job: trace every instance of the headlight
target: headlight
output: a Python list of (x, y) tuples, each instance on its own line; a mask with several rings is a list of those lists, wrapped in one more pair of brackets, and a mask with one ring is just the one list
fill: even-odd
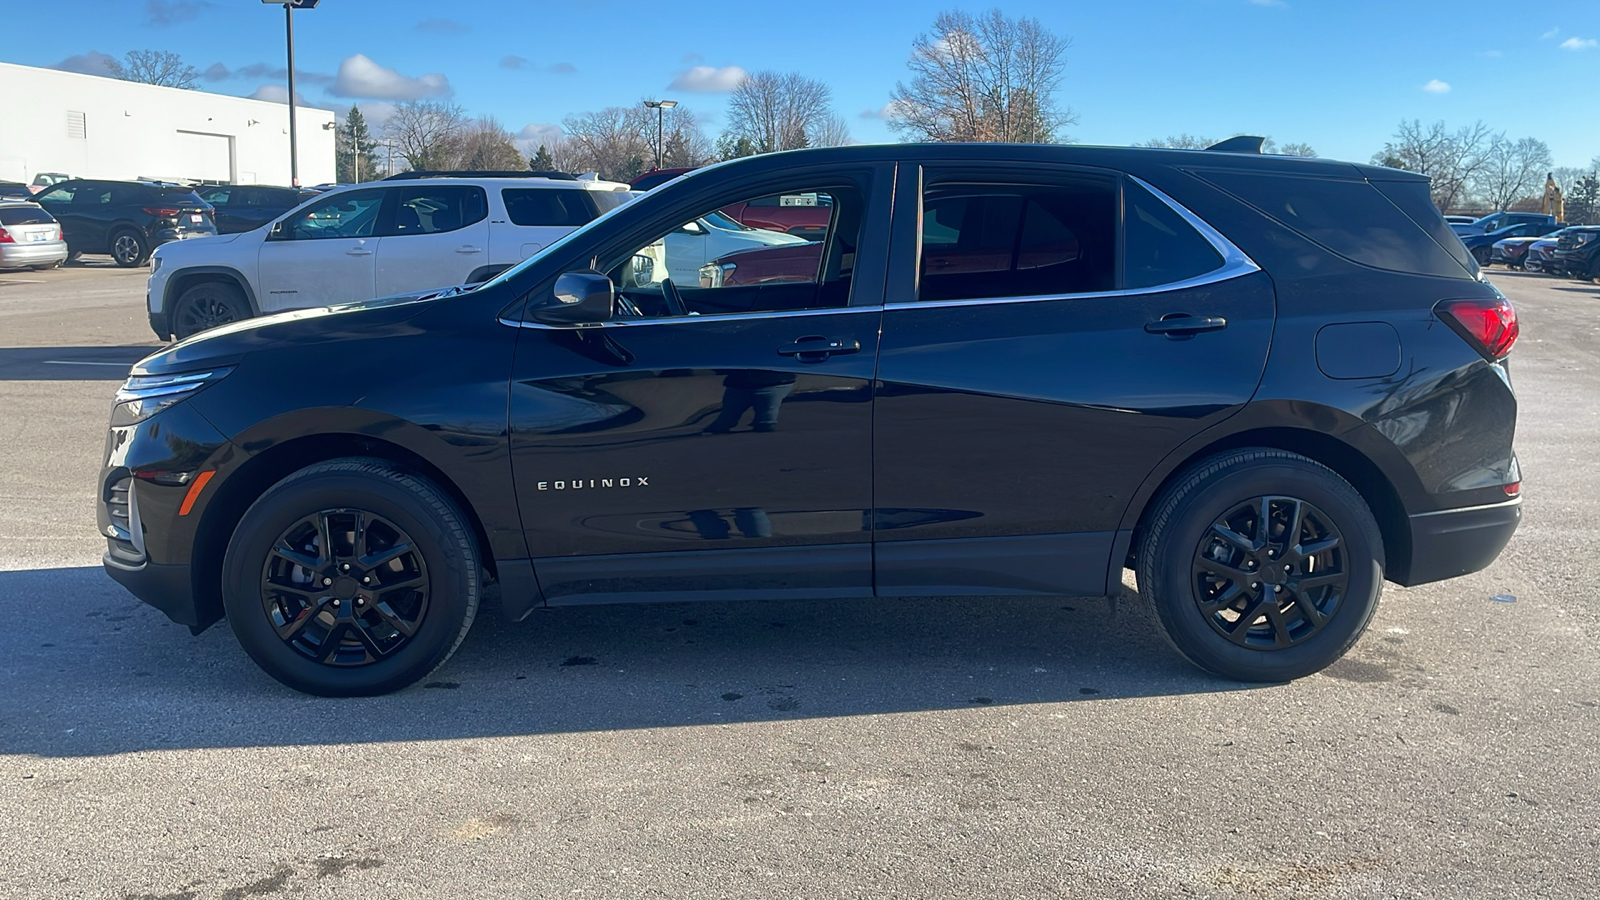
[(737, 269), (737, 265), (733, 263), (707, 263), (698, 270), (698, 280), (702, 288), (712, 288), (724, 286), (728, 276)]
[(219, 380), (231, 371), (233, 367), (221, 367), (205, 371), (167, 375), (130, 376), (119, 389), (115, 397), (111, 420), (112, 426), (123, 426), (135, 424), (187, 398), (205, 386)]
[(152, 263), (151, 274), (153, 275), (161, 269), (162, 261), (161, 256), (157, 255), (152, 257)]

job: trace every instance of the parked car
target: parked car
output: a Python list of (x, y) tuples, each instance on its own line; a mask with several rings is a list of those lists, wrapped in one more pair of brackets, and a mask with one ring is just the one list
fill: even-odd
[(1451, 226), (1462, 225), (1471, 225), (1477, 221), (1478, 217), (1463, 215), (1446, 215), (1442, 218)]
[(1530, 272), (1542, 272), (1546, 274), (1558, 274), (1554, 269), (1554, 253), (1561, 235), (1572, 228), (1568, 227), (1551, 233), (1532, 241), (1523, 257), (1523, 268)]
[(58, 267), (66, 260), (68, 251), (59, 223), (41, 205), (31, 202), (0, 202), (0, 269), (28, 268), (39, 269)]
[(530, 256), (628, 199), (625, 185), (603, 181), (542, 177), (504, 177), (481, 173), (474, 177), (435, 176), (402, 178), (335, 188), (274, 219), (268, 227), (212, 240), (165, 245), (156, 252), (147, 297), (150, 325), (159, 337), (185, 338), (207, 328), (273, 312), (323, 306), (484, 280)]
[[(441, 665), (463, 639), (491, 582), (509, 620), (548, 605), (695, 599), (1108, 593), (1131, 565), (1161, 629), (1191, 661), (1230, 680), (1281, 681), (1317, 672), (1347, 652), (1372, 619), (1384, 579), (1409, 586), (1475, 572), (1493, 562), (1520, 521), (1520, 474), (1513, 443), (1517, 403), (1504, 367), (1518, 333), (1516, 312), (1450, 235), (1421, 176), (1363, 165), (1242, 153), (1040, 145), (851, 146), (759, 156), (708, 169), (653, 190), (480, 285), (242, 321), (160, 350), (136, 364), (116, 397), (97, 496), (110, 576), (195, 633), (226, 617), (246, 653), (277, 680), (316, 695), (376, 694), (410, 685)], [(828, 195), (832, 215), (815, 277), (806, 282), (705, 287), (636, 279), (639, 251), (714, 211), (772, 193)], [(334, 196), (338, 232), (359, 221), (381, 235), (410, 199), (353, 195)], [(932, 264), (928, 243), (989, 252), (987, 267), (946, 274)], [(941, 219), (934, 234), (922, 211), (957, 195), (984, 214)], [(306, 242), (342, 257), (359, 237)]]
[(197, 192), (202, 199), (213, 206), (215, 223), (219, 233), (226, 234), (246, 232), (269, 224), (273, 219), (321, 193), (317, 189), (254, 185), (221, 185), (197, 188)]
[(1600, 277), (1600, 225), (1569, 228), (1560, 236), (1554, 255), (1553, 268), (1570, 278), (1587, 282)]
[(144, 265), (154, 248), (166, 243), (217, 234), (211, 208), (191, 188), (144, 182), (85, 180), (60, 181), (33, 198), (61, 223), (72, 259), (81, 254), (109, 254), (120, 267)]
[(1554, 222), (1540, 223), (1515, 223), (1485, 234), (1473, 234), (1460, 236), (1460, 240), (1480, 265), (1488, 265), (1491, 260), (1493, 246), (1498, 242), (1509, 238), (1540, 237), (1558, 229)]
[(0, 181), (0, 201), (25, 201), (32, 200), (34, 194), (27, 185), (18, 182)]
[(1484, 235), (1513, 225), (1524, 224), (1548, 224), (1552, 230), (1559, 226), (1554, 216), (1544, 214), (1501, 211), (1481, 217), (1468, 224), (1454, 224), (1450, 226), (1456, 233), (1464, 237), (1471, 235)]
[(635, 177), (629, 183), (630, 188), (637, 191), (647, 191), (673, 180), (699, 167), (670, 167), (650, 170)]
[(65, 181), (71, 180), (72, 176), (62, 173), (37, 173), (29, 186), (32, 193), (38, 193), (46, 188)]
[(831, 197), (826, 193), (806, 192), (795, 194), (765, 196), (733, 204), (722, 210), (725, 215), (747, 226), (785, 233), (806, 240), (819, 240), (823, 238), (832, 214)]
[(1523, 261), (1526, 257), (1526, 253), (1530, 245), (1540, 237), (1517, 237), (1503, 239), (1494, 243), (1490, 252), (1489, 264), (1501, 264), (1514, 269), (1523, 268)]

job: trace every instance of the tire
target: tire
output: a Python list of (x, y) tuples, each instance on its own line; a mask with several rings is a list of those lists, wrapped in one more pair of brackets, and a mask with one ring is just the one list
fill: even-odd
[(82, 253), (81, 251), (74, 250), (69, 247), (68, 256), (66, 262), (69, 263), (76, 263), (81, 259)]
[[(291, 688), (321, 697), (368, 696), (392, 692), (417, 682), (442, 665), (457, 648), (474, 621), (482, 592), (479, 551), (464, 515), (445, 493), (428, 481), (376, 459), (346, 458), (315, 464), (291, 474), (266, 491), (244, 514), (229, 543), (223, 567), (223, 604), (231, 627), (245, 651), (265, 672)], [(363, 516), (364, 547), (354, 546), (357, 515)], [(393, 559), (372, 566), (373, 557), (398, 552)], [(377, 582), (369, 590), (363, 576)]]
[(252, 318), (252, 313), (243, 293), (237, 286), (221, 282), (206, 282), (185, 290), (174, 305), (171, 321), (175, 338), (181, 340), (208, 329), (227, 323)]
[[(1383, 539), (1370, 509), (1357, 491), (1333, 471), (1305, 457), (1277, 449), (1249, 448), (1220, 453), (1186, 469), (1152, 502), (1137, 552), (1138, 587), (1153, 605), (1162, 632), (1179, 652), (1200, 667), (1225, 678), (1250, 682), (1280, 682), (1315, 674), (1340, 658), (1364, 632), (1378, 606), (1384, 571)], [(1259, 543), (1259, 502), (1268, 499), (1268, 542), (1251, 553), (1213, 529), (1220, 523), (1253, 544)], [(1296, 544), (1288, 545), (1271, 531), (1298, 514), (1304, 516)], [(1291, 548), (1310, 550), (1329, 537), (1339, 539), (1332, 548), (1303, 558)], [(1245, 577), (1234, 580), (1212, 574), (1225, 569)], [(1289, 559), (1294, 572), (1282, 573), (1277, 565)], [(1248, 609), (1257, 597), (1263, 604), (1256, 613)], [(1265, 592), (1271, 582), (1279, 582), (1272, 593)]]
[(1490, 251), (1484, 248), (1475, 248), (1470, 252), (1482, 268), (1491, 265), (1491, 255)]
[(143, 264), (148, 258), (150, 251), (143, 236), (131, 229), (122, 229), (112, 234), (109, 244), (110, 254), (117, 266), (125, 268), (135, 267)]

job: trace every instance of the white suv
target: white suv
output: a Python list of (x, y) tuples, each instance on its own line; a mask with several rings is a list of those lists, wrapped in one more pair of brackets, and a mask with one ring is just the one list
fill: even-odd
[(147, 299), (151, 327), (160, 338), (183, 338), (216, 325), (260, 315), (483, 281), (632, 198), (627, 185), (570, 176), (456, 176), (409, 173), (383, 181), (343, 187), (322, 193), (255, 231), (164, 244), (154, 252)]

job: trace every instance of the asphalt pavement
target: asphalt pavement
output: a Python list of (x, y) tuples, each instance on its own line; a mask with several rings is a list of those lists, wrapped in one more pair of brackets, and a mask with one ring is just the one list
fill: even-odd
[(1135, 592), (1108, 598), (982, 598), (637, 606), (540, 612), (519, 625), (483, 615), (456, 656), (426, 684), (385, 698), (327, 701), (290, 692), (254, 668), (223, 624), (194, 638), (102, 575), (93, 497), (110, 397), (129, 363), (156, 346), (142, 308), (146, 271), (95, 265), (0, 276), (0, 691), (0, 898), (517, 897), (779, 897), (1592, 898), (1600, 894), (1600, 662), (1600, 404), (1600, 286), (1495, 270), (1491, 277), (1517, 303), (1524, 331), (1513, 358), (1526, 503), (1524, 523), (1504, 556), (1486, 572), (1413, 590), (1389, 586), (1372, 628), (1349, 656), (1322, 674), (1284, 685), (1250, 686), (1202, 675), (1168, 649)]

